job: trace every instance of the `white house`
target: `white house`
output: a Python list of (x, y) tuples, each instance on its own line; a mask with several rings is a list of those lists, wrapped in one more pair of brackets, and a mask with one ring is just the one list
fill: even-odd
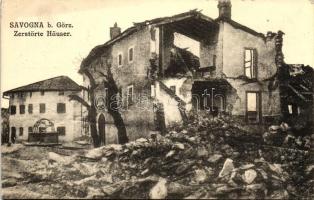
[(69, 101), (69, 95), (72, 94), (81, 95), (81, 87), (67, 76), (59, 76), (20, 87), (4, 92), (3, 96), (9, 97), (9, 109), (10, 115), (9, 119), (10, 123), (10, 139), (15, 139), (21, 141), (27, 141), (29, 138), (29, 133), (34, 132), (34, 124), (40, 120), (43, 119), (53, 125), (53, 130), (46, 130), (46, 127), (39, 127), (41, 133), (52, 131), (58, 132), (59, 137), (59, 141), (70, 141), (82, 135), (82, 108), (81, 104), (75, 101)]

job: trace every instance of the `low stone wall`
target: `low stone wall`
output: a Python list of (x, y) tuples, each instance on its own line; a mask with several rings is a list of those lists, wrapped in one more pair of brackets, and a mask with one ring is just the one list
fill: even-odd
[(58, 137), (58, 132), (51, 132), (49, 133), (29, 133), (29, 136), (28, 141), (31, 142), (35, 142), (52, 143), (57, 143), (59, 142)]

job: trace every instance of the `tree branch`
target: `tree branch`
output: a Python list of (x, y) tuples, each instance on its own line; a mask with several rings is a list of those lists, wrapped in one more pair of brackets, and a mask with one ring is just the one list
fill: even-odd
[(90, 92), (89, 90), (90, 89), (84, 86), (80, 86), (81, 89), (85, 91)]
[(77, 95), (69, 95), (68, 98), (69, 96), (69, 101), (73, 101), (73, 100), (78, 102), (82, 104), (84, 106), (89, 110), (91, 106), (83, 99)]
[(92, 88), (96, 87), (96, 83), (95, 80), (92, 75), (88, 70), (89, 69), (87, 69), (83, 71), (84, 73), (88, 78), (90, 82), (90, 84)]
[(99, 73), (99, 74), (107, 79), (108, 79), (108, 76), (102, 72), (98, 71), (96, 72)]

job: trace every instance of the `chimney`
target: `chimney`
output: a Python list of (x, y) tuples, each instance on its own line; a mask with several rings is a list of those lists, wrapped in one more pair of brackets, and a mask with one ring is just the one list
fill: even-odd
[(121, 28), (117, 26), (117, 24), (115, 21), (114, 27), (110, 27), (110, 39), (112, 39), (118, 36), (121, 32)]
[(231, 4), (230, 0), (218, 0), (218, 6), (217, 6), (219, 10), (219, 18), (226, 19), (231, 19)]

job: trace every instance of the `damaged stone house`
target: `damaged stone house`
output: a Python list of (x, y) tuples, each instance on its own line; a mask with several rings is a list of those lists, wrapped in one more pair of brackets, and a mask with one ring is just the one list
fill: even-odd
[[(99, 86), (95, 90), (95, 100), (107, 95), (109, 89), (102, 83), (104, 79), (98, 72), (105, 72), (109, 65), (119, 90), (120, 104), (118, 110), (123, 118), (130, 141), (147, 135), (152, 131), (161, 131), (171, 125), (184, 122), (187, 112), (205, 112), (209, 114), (216, 115), (222, 112), (230, 114), (249, 124), (260, 124), (270, 122), (281, 117), (281, 111), (280, 94), (277, 79), (278, 69), (283, 62), (282, 47), (282, 32), (275, 33), (269, 32), (265, 35), (238, 23), (231, 19), (231, 1), (218, 1), (219, 17), (215, 19), (205, 16), (201, 12), (194, 10), (169, 17), (158, 18), (138, 23), (122, 32), (117, 23), (109, 29), (111, 39), (107, 42), (92, 49), (88, 56), (82, 61), (79, 73), (83, 75), (84, 85), (88, 88), (90, 84), (85, 72), (90, 72)], [(105, 135), (105, 143), (117, 143), (116, 129), (112, 119), (105, 109), (97, 109), (97, 128), (99, 133)], [(90, 96), (85, 92), (84, 96), (87, 100)]]

